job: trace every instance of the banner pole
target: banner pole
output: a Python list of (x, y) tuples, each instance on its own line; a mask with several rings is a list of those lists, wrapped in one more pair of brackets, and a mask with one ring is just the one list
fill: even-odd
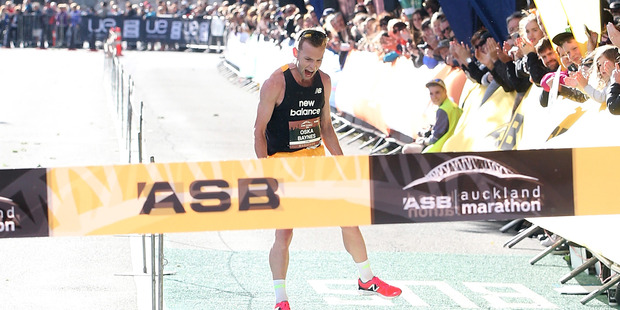
[(156, 310), (156, 291), (155, 262), (155, 234), (151, 234), (150, 239), (151, 237), (151, 265), (152, 295), (152, 310)]
[(163, 256), (164, 258), (163, 248), (163, 244), (164, 234), (159, 234), (159, 256), (158, 258), (159, 262), (158, 279), (159, 283), (158, 292), (158, 298), (159, 310), (163, 310), (163, 289), (164, 263)]

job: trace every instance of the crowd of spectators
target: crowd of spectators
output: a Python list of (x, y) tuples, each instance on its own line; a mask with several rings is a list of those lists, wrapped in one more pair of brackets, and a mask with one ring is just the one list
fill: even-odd
[[(80, 24), (80, 17), (89, 14), (101, 16), (144, 16), (195, 18), (218, 15), (225, 18), (228, 31), (237, 34), (243, 41), (252, 38), (280, 44), (302, 29), (316, 27), (322, 28), (329, 37), (328, 49), (339, 56), (343, 67), (349, 51), (354, 49), (376, 53), (383, 62), (391, 62), (403, 57), (411, 60), (414, 66), (433, 68), (442, 63), (463, 69), (470, 79), (487, 87), (487, 98), (500, 87), (507, 92), (516, 91), (515, 110), (531, 85), (540, 85), (545, 91), (540, 99), (541, 105), (547, 106), (551, 87), (557, 78), (559, 95), (580, 102), (590, 99), (608, 103), (610, 112), (620, 115), (620, 86), (614, 84), (620, 77), (618, 71), (617, 46), (620, 35), (616, 27), (620, 17), (620, 1), (603, 2), (602, 19), (606, 24), (601, 34), (587, 30), (589, 39), (587, 47), (579, 45), (569, 31), (551, 37), (546, 33), (533, 1), (527, 2), (506, 19), (505, 26), (509, 36), (498, 42), (488, 30), (481, 28), (472, 35), (470, 42), (461, 42), (457, 40), (447, 18), (437, 0), (414, 1), (409, 14), (397, 7), (393, 12), (379, 11), (373, 0), (351, 1), (352, 7), (345, 11), (335, 0), (332, 7), (326, 5), (320, 13), (307, 1), (300, 6), (290, 3), (279, 6), (271, 0), (209, 2), (205, 0), (195, 2), (159, 0), (155, 5), (145, 1), (141, 3), (102, 1), (95, 7), (82, 9), (74, 3), (60, 4), (46, 0), (43, 4), (25, 0), (20, 5), (8, 0), (0, 8), (0, 32), (4, 34), (2, 42), (3, 47), (20, 46), (16, 35), (18, 16), (26, 14), (36, 18), (39, 31), (38, 47), (55, 46), (71, 47)], [(52, 30), (56, 32), (54, 43), (52, 40)]]
[(218, 2), (209, 5), (207, 0), (201, 0), (191, 3), (186, 0), (178, 1), (169, 1), (159, 0), (155, 4), (148, 1), (136, 3), (129, 1), (120, 2), (115, 0), (99, 2), (96, 6), (84, 8), (71, 0), (66, 3), (59, 3), (47, 0), (40, 2), (34, 2), (30, 0), (23, 0), (23, 3), (16, 3), (11, 0), (7, 0), (4, 4), (0, 5), (0, 46), (7, 48), (14, 47), (37, 47), (41, 48), (54, 47), (76, 48), (76, 42), (82, 42), (84, 38), (79, 38), (81, 21), (82, 16), (96, 16), (100, 17), (123, 16), (130, 18), (148, 18), (152, 17), (167, 18), (201, 19), (207, 16), (222, 16)]
[(382, 61), (391, 62), (403, 57), (411, 60), (416, 68), (424, 66), (432, 68), (442, 63), (462, 69), (470, 79), (487, 87), (487, 94), (482, 102), (500, 87), (507, 92), (517, 92), (514, 110), (532, 84), (540, 86), (545, 90), (540, 99), (540, 104), (547, 107), (550, 89), (555, 79), (559, 80), (559, 95), (578, 102), (583, 102), (589, 99), (608, 103), (610, 112), (620, 115), (620, 83), (620, 68), (617, 60), (619, 39), (615, 39), (620, 18), (620, 1), (603, 2), (602, 19), (605, 25), (601, 34), (587, 30), (589, 39), (587, 46), (579, 46), (570, 30), (551, 37), (546, 33), (533, 1), (527, 2), (506, 19), (505, 26), (509, 36), (498, 42), (484, 27), (474, 33), (470, 42), (461, 42), (457, 40), (446, 16), (436, 0), (427, 0), (418, 4), (409, 16), (399, 9), (392, 12), (378, 12), (372, 0), (357, 1), (351, 14), (346, 14), (336, 8), (328, 7), (318, 13), (307, 1), (303, 8), (290, 4), (278, 7), (272, 1), (258, 0), (253, 4), (223, 2), (219, 9), (228, 21), (229, 31), (237, 33), (245, 41), (253, 35), (259, 40), (265, 40), (280, 44), (287, 38), (294, 38), (296, 32), (304, 28), (321, 27), (330, 37), (327, 49), (339, 55), (343, 66), (348, 52), (352, 49), (375, 52)]

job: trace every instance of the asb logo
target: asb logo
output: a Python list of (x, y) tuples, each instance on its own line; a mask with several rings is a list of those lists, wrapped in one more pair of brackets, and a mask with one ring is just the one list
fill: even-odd
[[(181, 213), (186, 213), (184, 202), (188, 202), (191, 209), (197, 212), (220, 212), (228, 210), (232, 205), (229, 183), (225, 180), (217, 179), (215, 180), (197, 180), (191, 183), (188, 188), (190, 199), (184, 201), (183, 196), (176, 192), (182, 189), (182, 185), (165, 182), (156, 182), (152, 184), (138, 183), (138, 198), (146, 196), (146, 200), (139, 214), (150, 214), (155, 210), (159, 210), (158, 214)], [(276, 209), (280, 204), (280, 199), (276, 192), (278, 188), (278, 181), (273, 178), (247, 178), (238, 180), (239, 211), (244, 211), (264, 209)]]

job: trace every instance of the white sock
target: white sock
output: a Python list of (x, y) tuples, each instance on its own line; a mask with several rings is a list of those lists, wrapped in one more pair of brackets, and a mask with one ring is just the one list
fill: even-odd
[(283, 279), (281, 280), (273, 280), (275, 293), (276, 299), (276, 304), (281, 302), (284, 301), (288, 300), (288, 298), (286, 292), (286, 288), (285, 281), (287, 281)]
[(371, 280), (374, 276), (374, 275), (370, 267), (370, 264), (368, 260), (365, 261), (360, 263), (356, 263), (357, 266), (360, 274), (360, 278), (362, 282), (367, 282)]

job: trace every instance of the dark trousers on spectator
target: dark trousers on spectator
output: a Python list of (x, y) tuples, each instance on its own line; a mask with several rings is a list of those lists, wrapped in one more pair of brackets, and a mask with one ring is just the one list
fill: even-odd
[(67, 26), (65, 25), (58, 25), (56, 28), (56, 47), (66, 47), (66, 36)]
[(77, 48), (77, 44), (79, 31), (79, 25), (70, 25), (68, 30), (67, 31), (68, 48), (72, 49), (76, 49)]
[(47, 24), (46, 23), (44, 31), (45, 33), (44, 35), (46, 39), (48, 48), (49, 47), (53, 47), (54, 45), (54, 40), (53, 36), (54, 36), (55, 25)]

